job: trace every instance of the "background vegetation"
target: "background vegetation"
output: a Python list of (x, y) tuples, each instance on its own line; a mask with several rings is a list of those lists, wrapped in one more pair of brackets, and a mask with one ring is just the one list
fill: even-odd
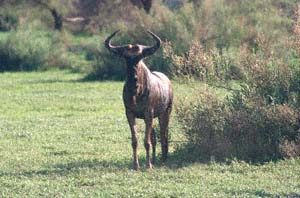
[[(125, 69), (123, 60), (115, 57), (104, 48), (103, 41), (113, 30), (122, 29), (112, 42), (116, 44), (137, 43), (150, 45), (154, 43), (144, 30), (150, 29), (162, 38), (163, 46), (157, 53), (144, 61), (153, 70), (162, 71), (172, 78), (178, 92), (176, 99), (172, 132), (172, 139), (183, 143), (173, 148), (174, 162), (177, 157), (186, 162), (236, 159), (261, 163), (286, 158), (294, 158), (300, 156), (300, 2), (296, 0), (158, 0), (149, 1), (135, 0), (114, 1), (104, 0), (48, 0), (0, 0), (0, 70), (5, 80), (4, 89), (8, 89), (11, 82), (5, 76), (7, 71), (41, 71), (57, 69), (66, 69), (73, 72), (85, 81), (92, 80), (125, 80)], [(11, 118), (12, 125), (3, 124), (1, 136), (12, 128), (12, 134), (23, 137), (31, 136), (34, 126), (27, 130), (15, 129), (16, 120), (33, 125), (36, 121), (18, 120), (29, 110), (23, 109), (17, 112), (5, 112), (5, 116)], [(239, 193), (256, 196), (294, 196), (285, 192), (249, 191), (242, 189)], [(69, 109), (95, 112), (95, 107), (75, 103)], [(34, 112), (46, 108), (56, 108), (54, 104), (46, 105), (45, 101), (39, 100), (40, 104)], [(113, 169), (121, 168), (125, 161), (117, 158)], [(31, 75), (27, 73), (10, 74), (22, 82), (22, 76)], [(9, 104), (8, 100), (2, 104), (11, 108), (18, 107), (19, 102)], [(91, 162), (85, 164), (73, 165), (77, 168), (90, 168)], [(54, 120), (74, 113), (66, 112), (61, 115), (56, 115)], [(55, 80), (63, 84), (67, 80), (62, 76)], [(50, 171), (58, 172), (60, 166), (54, 166)], [(19, 84), (13, 92), (19, 89), (28, 89)], [(62, 175), (70, 167), (62, 166)], [(109, 115), (110, 109), (103, 108), (103, 112)], [(13, 177), (8, 169), (4, 176)], [(102, 96), (108, 100), (114, 100), (113, 97)], [(298, 163), (297, 160), (283, 163)], [(112, 129), (104, 128), (109, 134)], [(109, 139), (105, 144), (116, 141)], [(82, 97), (89, 94), (83, 91)], [(40, 165), (36, 172), (41, 171)], [(4, 167), (9, 165), (4, 161)], [(118, 89), (109, 87), (107, 89)]]

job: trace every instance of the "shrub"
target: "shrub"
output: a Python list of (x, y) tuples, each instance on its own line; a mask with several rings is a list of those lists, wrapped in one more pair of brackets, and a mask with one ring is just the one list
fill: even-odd
[(249, 91), (242, 90), (233, 95), (233, 99), (229, 100), (227, 105), (229, 106), (230, 112), (226, 120), (224, 128), (226, 135), (230, 139), (233, 149), (233, 154), (241, 159), (252, 160), (263, 160), (283, 157), (284, 153), (280, 151), (280, 146), (286, 140), (295, 140), (298, 135), (300, 126), (299, 123), (299, 115), (297, 111), (287, 105), (276, 105), (274, 104), (270, 105), (266, 104), (265, 99)]
[[(271, 96), (273, 99), (275, 104), (287, 104), (296, 108), (299, 107), (299, 97), (300, 91), (299, 87), (300, 77), (300, 62), (299, 56), (293, 49), (289, 47), (289, 44), (281, 46), (282, 50), (281, 52), (274, 52), (272, 45), (272, 41), (266, 37), (262, 35), (257, 35), (257, 45), (255, 53), (248, 53), (242, 54), (240, 63), (237, 64), (244, 65), (244, 67), (247, 72), (247, 82), (250, 86), (254, 87), (257, 94), (264, 98)], [(278, 53), (280, 54), (273, 54)]]
[(163, 50), (163, 58), (165, 59), (168, 70), (171, 76), (175, 77), (191, 79), (191, 78), (196, 79), (201, 81), (206, 80), (219, 80), (223, 81), (228, 80), (240, 80), (245, 78), (244, 72), (241, 68), (234, 64), (234, 61), (226, 54), (221, 55), (217, 50), (210, 50), (208, 53), (199, 42), (192, 42), (191, 46), (184, 56), (176, 55), (175, 51), (171, 42), (165, 42)]
[(292, 158), (299, 157), (300, 155), (300, 139), (298, 136), (296, 140), (287, 140), (289, 139), (284, 140), (282, 144), (279, 146), (280, 152), (284, 158)]
[(185, 77), (189, 78), (193, 77), (197, 79), (202, 80), (206, 79), (208, 75), (208, 73), (212, 66), (212, 62), (208, 54), (204, 52), (204, 51), (201, 45), (197, 42), (193, 43), (190, 48), (185, 55), (186, 56), (182, 56), (176, 55), (170, 42), (166, 42), (163, 51), (164, 58), (168, 60), (170, 66), (169, 70), (173, 76), (180, 77)]
[(99, 52), (99, 57), (98, 55), (97, 60), (92, 66), (92, 71), (88, 74), (87, 79), (96, 79), (101, 80), (105, 79), (114, 80), (121, 80), (125, 79), (126, 71), (126, 67), (125, 62), (123, 62), (121, 58), (116, 57), (115, 55), (110, 53), (103, 50)]
[(48, 32), (41, 30), (34, 30), (31, 28), (25, 29), (20, 29), (15, 31), (11, 31), (8, 36), (4, 39), (0, 41), (0, 71), (21, 71), (44, 70), (54, 66), (63, 68), (70, 67), (66, 56), (66, 48), (61, 39), (62, 39), (60, 34), (55, 32)]
[(18, 24), (18, 18), (17, 16), (10, 13), (3, 13), (5, 14), (0, 14), (0, 31), (8, 31), (16, 28)]
[[(124, 80), (126, 73), (126, 64), (121, 57), (116, 56), (118, 55), (113, 54), (107, 50), (104, 46), (104, 41), (111, 32), (109, 33), (104, 33), (100, 36), (88, 42), (81, 46), (85, 48), (86, 54), (86, 59), (92, 60), (92, 65), (85, 79), (96, 80)], [(116, 45), (122, 45), (128, 43), (129, 37), (123, 31), (113, 38), (112, 44)]]
[(272, 159), (277, 159), (283, 157), (300, 155), (299, 149), (300, 122), (299, 111), (292, 108), (285, 104), (279, 105), (272, 105), (266, 104), (265, 99), (256, 94), (250, 87), (246, 86), (244, 88), (234, 93), (232, 97), (228, 98), (224, 102), (220, 102), (217, 97), (206, 93), (191, 103), (186, 102), (179, 105), (176, 109), (180, 121), (184, 127), (186, 135), (189, 141), (198, 150), (200, 155), (207, 156), (215, 156), (221, 159), (232, 157), (236, 157), (239, 159), (251, 161), (261, 161)]
[(181, 101), (179, 105), (176, 105), (177, 118), (179, 122), (183, 127), (186, 136), (190, 144), (194, 146), (197, 150), (199, 155), (201, 155), (204, 157), (216, 156), (220, 158), (229, 156), (231, 151), (231, 146), (230, 142), (227, 138), (224, 133), (224, 127), (227, 111), (224, 105), (219, 101), (217, 96), (209, 92), (206, 92), (201, 95), (193, 100), (189, 102), (185, 101)]
[(44, 65), (47, 59), (48, 53), (50, 50), (50, 42), (42, 37), (41, 32), (23, 31), (15, 31), (10, 33), (6, 40), (1, 42), (0, 47), (0, 52), (1, 62), (0, 68), (2, 71), (5, 70), (11, 71), (12, 70), (34, 70), (41, 66), (45, 66)]

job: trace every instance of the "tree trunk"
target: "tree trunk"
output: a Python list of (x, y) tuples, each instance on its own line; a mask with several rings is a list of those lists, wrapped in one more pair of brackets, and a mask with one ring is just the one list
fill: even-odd
[(56, 9), (50, 9), (52, 15), (54, 19), (54, 28), (57, 30), (61, 31), (63, 27), (63, 16), (59, 13), (58, 13)]
[(61, 31), (63, 27), (63, 18), (62, 14), (59, 13), (56, 8), (52, 8), (49, 4), (41, 0), (33, 0), (33, 2), (41, 6), (50, 11), (51, 14), (54, 20), (54, 29), (57, 30)]
[(152, 6), (152, 1), (154, 0), (131, 0), (132, 4), (139, 7), (140, 8), (142, 7), (149, 15), (150, 10)]

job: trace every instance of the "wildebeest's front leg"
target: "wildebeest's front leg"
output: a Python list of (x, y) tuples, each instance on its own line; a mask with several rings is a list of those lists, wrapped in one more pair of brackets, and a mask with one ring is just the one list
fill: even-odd
[(146, 162), (147, 168), (151, 169), (152, 167), (152, 165), (150, 157), (150, 148), (152, 143), (151, 138), (152, 140), (153, 121), (153, 111), (148, 111), (145, 116), (145, 128), (146, 126), (145, 135), (144, 144), (146, 151)]
[(134, 116), (132, 112), (126, 110), (126, 114), (128, 122), (130, 127), (132, 139), (133, 156), (133, 167), (136, 171), (137, 170), (139, 169), (138, 154), (138, 150), (137, 152), (138, 147), (138, 143), (136, 127), (136, 121)]

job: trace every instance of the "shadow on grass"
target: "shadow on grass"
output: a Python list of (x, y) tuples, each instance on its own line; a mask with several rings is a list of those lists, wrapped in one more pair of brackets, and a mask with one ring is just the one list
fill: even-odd
[(28, 84), (44, 84), (61, 83), (82, 83), (99, 82), (111, 82), (109, 81), (116, 82), (124, 82), (124, 80), (123, 79), (119, 79), (111, 78), (103, 79), (91, 78), (87, 76), (82, 77), (84, 78), (74, 79), (65, 79), (67, 80), (61, 79), (44, 79), (29, 81)]
[(45, 84), (60, 83), (75, 83), (80, 82), (80, 78), (79, 80), (71, 80), (73, 79), (69, 80), (55, 79), (41, 79), (39, 80), (29, 81), (28, 84)]
[(213, 156), (209, 155), (209, 152), (206, 152), (195, 147), (195, 145), (194, 145), (186, 143), (184, 144), (178, 145), (174, 152), (170, 153), (166, 162), (163, 162), (159, 160), (156, 161), (159, 162), (155, 165), (158, 167), (166, 167), (172, 169), (178, 169), (190, 166), (191, 165), (196, 163), (207, 164), (216, 163), (229, 164), (233, 161), (243, 161), (250, 164), (255, 165), (262, 165), (269, 162), (277, 162), (283, 160), (282, 158), (276, 157), (278, 158), (272, 157), (263, 159), (245, 158), (241, 158), (237, 156), (234, 155), (230, 157), (222, 156)]
[[(132, 158), (125, 159), (115, 160), (88, 159), (82, 160), (76, 160), (72, 162), (64, 163), (60, 163), (46, 166), (44, 169), (38, 170), (34, 170), (14, 173), (4, 172), (0, 172), (0, 177), (5, 176), (19, 176), (29, 177), (42, 176), (59, 175), (63, 176), (66, 175), (75, 174), (89, 169), (97, 171), (113, 172), (120, 171), (125, 171), (132, 170)], [(156, 156), (156, 162), (153, 168), (168, 168), (172, 170), (175, 170), (190, 166), (195, 163), (209, 164), (213, 162), (222, 163), (230, 163), (230, 160), (217, 160), (210, 157), (199, 154), (199, 151), (192, 146), (188, 145), (180, 145), (174, 152), (170, 153), (166, 162), (161, 162), (161, 155)], [(139, 162), (141, 167), (140, 171), (146, 171), (145, 165), (146, 161), (145, 156), (139, 156)], [(256, 193), (262, 197), (268, 197), (267, 193), (257, 191)], [(292, 194), (287, 197), (295, 197), (300, 198), (300, 194)], [(65, 152), (61, 152), (57, 153), (55, 151), (54, 155), (65, 155)], [(238, 193), (237, 191), (232, 193)], [(268, 196), (272, 198), (272, 195)]]
[(82, 78), (78, 80), (81, 82), (102, 82), (109, 81), (124, 82), (125, 80), (125, 75), (124, 75), (121, 77), (117, 76), (113, 76), (113, 75), (110, 77), (98, 77), (92, 74), (89, 74), (85, 76)]
[(22, 176), (29, 177), (40, 176), (59, 175), (63, 176), (64, 175), (75, 174), (88, 169), (98, 170), (100, 171), (104, 170), (107, 172), (113, 172), (123, 170), (127, 170), (131, 168), (131, 163), (128, 163), (128, 161), (110, 161), (94, 159), (92, 160), (79, 160), (67, 163), (55, 164), (56, 165), (46, 167), (45, 169), (39, 170), (26, 171), (17, 173), (13, 173), (1, 172), (0, 170), (0, 177), (5, 176)]
[(240, 194), (247, 195), (248, 195), (252, 197), (256, 197), (269, 198), (267, 197), (278, 198), (282, 197), (291, 198), (300, 198), (300, 194), (298, 193), (290, 192), (292, 193), (281, 193), (275, 194), (267, 192), (266, 191), (261, 189), (262, 190), (244, 190), (231, 192), (229, 193), (233, 195), (231, 196), (242, 195)]
[[(75, 160), (71, 162), (65, 163), (60, 163), (52, 165), (48, 165), (44, 168), (39, 170), (34, 170), (19, 172), (4, 172), (0, 171), (0, 177), (6, 176), (27, 177), (45, 176), (58, 175), (62, 176), (66, 175), (75, 174), (89, 169), (101, 172), (106, 171), (104, 172), (108, 172), (125, 171), (132, 170), (133, 166), (132, 165), (132, 158), (127, 158), (129, 159), (111, 160), (91, 159), (79, 160)], [(160, 156), (157, 156), (157, 163), (153, 166), (158, 168), (161, 167), (166, 167), (171, 169), (175, 169), (183, 167), (195, 162), (200, 162), (194, 157), (192, 157), (192, 154), (189, 149), (185, 149), (181, 150), (178, 150), (174, 152), (169, 154), (169, 159), (165, 162), (160, 161)], [(146, 171), (146, 163), (145, 156), (140, 156), (139, 160), (141, 168), (140, 171)], [(66, 153), (57, 153), (61, 155)]]
[(187, 144), (183, 145), (178, 146), (174, 152), (168, 154), (168, 159), (164, 162), (163, 163), (160, 159), (160, 156), (157, 157), (158, 160), (157, 161), (156, 167), (166, 167), (172, 169), (178, 169), (189, 166), (195, 163), (201, 163), (206, 164), (211, 162), (211, 161), (209, 157), (205, 157), (200, 154), (199, 153), (194, 147)]
[(102, 170), (104, 169), (109, 171), (110, 170), (112, 171), (129, 168), (131, 166), (125, 161), (110, 161), (94, 159), (95, 160), (81, 160), (63, 164), (57, 164), (53, 166), (55, 172), (53, 173), (64, 174), (64, 173), (68, 174), (71, 172), (77, 172), (81, 170), (88, 169), (93, 169)]

